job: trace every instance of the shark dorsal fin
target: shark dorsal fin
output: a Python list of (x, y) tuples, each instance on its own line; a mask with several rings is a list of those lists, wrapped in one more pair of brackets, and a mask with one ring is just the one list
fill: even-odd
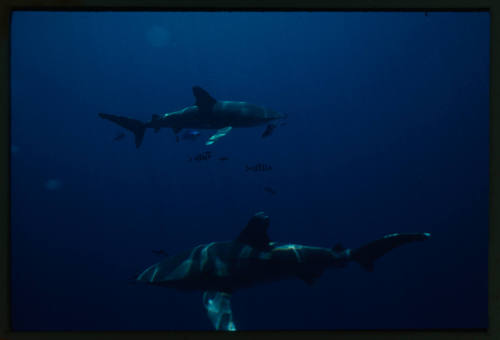
[(211, 112), (213, 107), (216, 102), (216, 100), (212, 97), (211, 97), (209, 93), (200, 87), (198, 86), (193, 86), (192, 91), (193, 89), (193, 95), (195, 96), (196, 100), (195, 105), (199, 107), (200, 111), (205, 112)]
[(267, 250), (269, 247), (270, 239), (267, 234), (267, 230), (269, 226), (269, 217), (262, 212), (258, 212), (250, 219), (246, 227), (241, 231), (236, 240), (238, 242), (243, 243), (249, 245), (254, 248), (260, 250)]

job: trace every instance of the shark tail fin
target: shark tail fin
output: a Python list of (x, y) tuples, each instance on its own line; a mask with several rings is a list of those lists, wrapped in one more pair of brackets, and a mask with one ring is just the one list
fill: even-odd
[(428, 233), (416, 233), (400, 234), (396, 233), (387, 235), (380, 239), (371, 242), (359, 248), (352, 250), (350, 258), (360, 264), (366, 271), (373, 271), (375, 261), (393, 249), (402, 245), (418, 241), (423, 241), (429, 239), (431, 235)]
[(146, 124), (138, 120), (122, 116), (102, 113), (98, 113), (99, 117), (111, 121), (124, 128), (134, 133), (135, 137), (135, 142), (136, 148), (139, 148), (142, 143), (146, 128)]

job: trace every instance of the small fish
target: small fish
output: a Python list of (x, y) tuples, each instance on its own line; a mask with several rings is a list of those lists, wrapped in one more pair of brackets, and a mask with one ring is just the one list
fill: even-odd
[(114, 141), (118, 141), (123, 139), (125, 136), (125, 134), (121, 132), (122, 133), (118, 133), (113, 139)]
[(221, 157), (217, 159), (221, 161), (225, 161), (229, 160), (229, 158), (225, 156)]
[(263, 138), (270, 136), (274, 130), (277, 126), (277, 125), (271, 123), (269, 124), (268, 124), (265, 130), (261, 136)]
[(194, 140), (202, 134), (199, 131), (195, 130), (186, 130), (182, 135), (182, 139), (189, 139)]
[(176, 138), (176, 142), (178, 142), (181, 140), (188, 140), (193, 141), (197, 139), (201, 134), (199, 131), (195, 130), (186, 130), (181, 136), (177, 135), (175, 136)]
[(169, 256), (168, 255), (165, 251), (161, 249), (162, 250), (153, 250), (152, 252), (157, 255), (165, 256)]
[(209, 151), (205, 151), (200, 153), (193, 158), (194, 157), (190, 157), (188, 161), (192, 161), (193, 160), (198, 161), (207, 160), (211, 158), (211, 152)]
[(264, 191), (265, 191), (273, 195), (277, 194), (276, 193), (276, 191), (270, 187), (264, 187)]
[(245, 171), (263, 172), (264, 171), (271, 171), (272, 169), (271, 165), (260, 163), (257, 164), (253, 166), (246, 165), (246, 167)]

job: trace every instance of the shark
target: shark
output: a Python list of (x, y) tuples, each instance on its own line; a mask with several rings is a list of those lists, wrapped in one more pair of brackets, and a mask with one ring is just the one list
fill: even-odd
[(187, 291), (203, 291), (202, 301), (211, 322), (216, 330), (229, 331), (237, 330), (233, 317), (231, 305), (231, 297), (234, 292), (243, 288), (274, 281), (295, 278), (303, 280), (306, 284), (311, 285), (329, 268), (344, 268), (350, 262), (356, 262), (367, 271), (373, 271), (375, 261), (395, 248), (405, 244), (430, 239), (430, 233), (396, 233), (390, 234), (355, 249), (344, 248), (340, 243), (331, 248), (271, 242), (267, 232), (270, 222), (269, 216), (261, 211), (252, 216), (246, 226), (234, 240), (199, 245), (176, 255), (166, 257), (161, 261), (152, 265), (132, 278), (132, 282), (138, 282)]
[(213, 129), (218, 130), (206, 141), (205, 145), (212, 145), (218, 140), (226, 135), (234, 128), (238, 128), (253, 127), (266, 124), (272, 121), (287, 118), (287, 115), (274, 110), (246, 102), (240, 101), (216, 100), (206, 91), (198, 86), (193, 86), (192, 89), (195, 100), (195, 104), (173, 112), (161, 114), (153, 114), (151, 120), (147, 122), (142, 122), (136, 119), (118, 115), (103, 113), (98, 113), (99, 117), (110, 121), (132, 132), (135, 136), (135, 142), (136, 148), (140, 147), (142, 143), (146, 129), (150, 128), (157, 132), (162, 128), (171, 128), (176, 135), (183, 129)]

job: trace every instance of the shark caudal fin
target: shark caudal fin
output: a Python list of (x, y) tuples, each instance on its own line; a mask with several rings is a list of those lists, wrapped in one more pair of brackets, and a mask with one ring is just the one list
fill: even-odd
[(369, 243), (357, 249), (352, 250), (350, 255), (351, 259), (359, 263), (362, 267), (368, 271), (372, 271), (374, 266), (374, 261), (381, 257), (393, 249), (405, 244), (417, 241), (423, 241), (429, 239), (431, 235), (428, 233), (416, 233), (400, 234), (396, 233), (387, 235), (382, 238)]
[(128, 130), (134, 133), (135, 137), (135, 142), (136, 148), (139, 148), (142, 143), (144, 136), (146, 127), (144, 123), (138, 120), (122, 116), (108, 114), (102, 113), (98, 113), (99, 117), (111, 121)]

